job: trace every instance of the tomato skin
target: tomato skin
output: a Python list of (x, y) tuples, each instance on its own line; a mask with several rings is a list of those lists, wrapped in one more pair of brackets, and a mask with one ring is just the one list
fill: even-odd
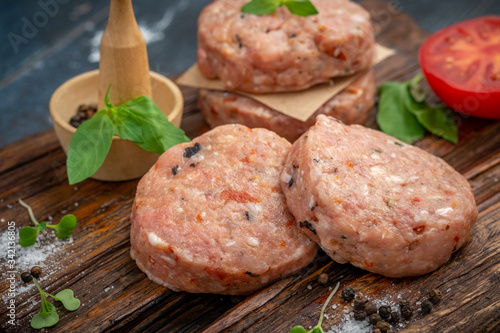
[[(492, 119), (500, 119), (500, 81), (498, 72), (500, 55), (500, 43), (495, 42), (500, 36), (494, 29), (500, 30), (500, 16), (487, 16), (476, 19), (461, 22), (443, 29), (430, 36), (422, 45), (419, 51), (419, 62), (428, 83), (438, 97), (450, 108), (462, 113), (477, 117)], [(485, 30), (485, 26), (495, 32), (487, 35), (486, 42), (478, 37), (477, 31)], [(452, 50), (453, 42), (449, 43), (450, 38), (461, 39), (461, 50)], [(451, 69), (445, 69), (448, 57), (454, 59), (450, 64)], [(497, 72), (490, 75), (492, 67)], [(465, 42), (465, 38), (471, 38)]]

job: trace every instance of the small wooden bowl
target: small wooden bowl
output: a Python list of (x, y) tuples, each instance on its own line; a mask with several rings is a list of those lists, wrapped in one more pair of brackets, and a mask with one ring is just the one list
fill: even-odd
[[(76, 112), (79, 105), (97, 103), (99, 76), (99, 70), (93, 70), (79, 75), (67, 81), (59, 87), (53, 94), (50, 101), (49, 107), (56, 134), (65, 153), (67, 153), (70, 141), (76, 129), (69, 124), (69, 120)], [(158, 154), (145, 151), (133, 142), (114, 136), (110, 150), (103, 164), (91, 178), (104, 181), (124, 181), (142, 177), (158, 159)], [(174, 125), (179, 127), (182, 119), (183, 105), (183, 98), (179, 88), (170, 80), (156, 72), (150, 72), (152, 90), (155, 102)]]

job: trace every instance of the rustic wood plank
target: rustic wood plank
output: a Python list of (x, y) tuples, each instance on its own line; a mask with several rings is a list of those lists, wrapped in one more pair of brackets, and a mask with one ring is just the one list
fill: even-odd
[[(43, 262), (45, 274), (40, 283), (49, 293), (71, 287), (84, 305), (75, 312), (60, 311), (60, 322), (45, 332), (231, 332), (288, 331), (293, 324), (315, 325), (321, 307), (336, 281), (343, 287), (349, 285), (374, 299), (396, 302), (399, 295), (409, 298), (412, 303), (423, 300), (427, 291), (435, 287), (446, 291), (442, 301), (430, 315), (424, 317), (419, 313), (397, 330), (404, 332), (492, 332), (500, 331), (500, 303), (497, 290), (500, 279), (500, 244), (497, 240), (500, 235), (500, 122), (471, 118), (455, 114), (460, 130), (460, 142), (456, 146), (429, 134), (418, 142), (418, 146), (445, 159), (471, 182), (480, 213), (470, 242), (452, 256), (449, 262), (433, 273), (418, 278), (388, 279), (348, 265), (337, 265), (321, 252), (312, 264), (295, 274), (283, 279), (248, 297), (238, 297), (177, 293), (154, 284), (136, 266), (129, 256), (129, 216), (137, 181), (114, 183), (87, 180), (75, 186), (67, 185), (65, 157), (52, 131), (43, 132), (0, 149), (0, 217), (7, 221), (15, 221), (18, 227), (30, 224), (26, 211), (16, 201), (20, 197), (32, 206), (39, 221), (51, 217), (57, 220), (67, 213), (75, 214), (80, 221), (71, 242), (62, 243), (62, 248)], [(417, 26), (411, 18), (382, 0), (367, 0), (362, 3), (373, 14), (379, 42), (397, 49), (397, 54), (376, 67), (378, 85), (387, 80), (407, 80), (420, 71), (415, 53), (420, 43), (428, 34)], [(197, 90), (182, 87), (185, 105), (182, 127), (192, 139), (210, 129), (197, 108)], [(29, 289), (18, 282), (16, 286), (21, 292), (16, 297), (17, 332), (33, 332), (28, 323), (38, 307), (39, 297), (34, 287)], [(330, 305), (324, 327), (338, 325), (345, 317), (343, 300), (335, 296), (331, 303), (338, 306), (335, 311)], [(318, 284), (317, 277), (324, 272), (329, 274), (331, 281), (327, 287)], [(367, 125), (376, 128), (374, 108)], [(8, 288), (8, 282), (2, 278), (0, 288), (3, 295)], [(13, 328), (2, 321), (0, 327), (9, 331)], [(6, 308), (1, 307), (0, 318), (6, 318)], [(7, 223), (0, 223), (0, 231), (6, 231)], [(390, 19), (382, 20), (388, 12)]]

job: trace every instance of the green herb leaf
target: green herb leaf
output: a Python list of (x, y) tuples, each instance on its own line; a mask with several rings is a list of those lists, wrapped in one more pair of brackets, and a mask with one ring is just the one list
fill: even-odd
[(161, 154), (174, 145), (184, 142), (188, 142), (191, 140), (185, 135), (183, 130), (173, 125), (166, 116), (153, 101), (152, 99), (146, 96), (141, 96), (125, 103), (115, 108), (116, 112), (112, 116), (112, 120), (115, 127), (115, 134), (124, 139), (132, 141), (138, 144), (144, 150)]
[[(39, 313), (35, 314), (31, 321), (31, 324), (32, 328), (36, 329), (40, 329), (53, 326), (59, 321), (59, 317), (57, 313), (56, 309), (53, 304), (47, 301), (46, 300), (46, 304), (45, 308), (50, 310), (44, 312), (43, 310)], [(42, 307), (43, 309), (43, 304)]]
[(453, 143), (458, 144), (458, 130), (456, 126), (450, 110), (445, 106), (438, 106), (432, 107), (424, 103), (418, 108), (411, 107), (407, 109), (416, 117), (420, 124), (424, 126), (428, 131)]
[(70, 289), (64, 289), (56, 294), (54, 297), (57, 300), (61, 301), (63, 305), (66, 309), (70, 311), (74, 311), (78, 309), (79, 308), (81, 304), (80, 300), (74, 297), (74, 292)]
[(72, 185), (86, 179), (94, 174), (103, 163), (111, 145), (113, 134), (113, 125), (105, 110), (101, 110), (92, 117), (84, 122), (78, 127), (71, 140), (67, 158), (67, 170), (69, 183)]
[(259, 15), (273, 14), (279, 6), (286, 6), (292, 14), (299, 16), (307, 16), (311, 15), (318, 14), (318, 12), (314, 5), (308, 0), (252, 0), (244, 5), (240, 10), (245, 13), (249, 13)]
[(318, 12), (314, 5), (308, 0), (285, 0), (284, 5), (289, 9), (292, 14), (299, 16), (308, 16), (318, 14)]
[(59, 239), (63, 239), (67, 238), (72, 235), (74, 228), (76, 227), (77, 221), (76, 217), (74, 215), (68, 214), (70, 215), (65, 215), (58, 224), (54, 225), (48, 225), (46, 226), (57, 230), (57, 238)]
[(298, 325), (296, 326), (294, 326), (290, 331), (290, 333), (307, 333), (306, 329), (302, 326)]
[(380, 127), (384, 132), (397, 138), (407, 143), (412, 143), (421, 138), (426, 130), (447, 140), (455, 144), (458, 143), (458, 130), (452, 117), (452, 111), (445, 106), (432, 106), (424, 102), (428, 94), (418, 85), (423, 77), (420, 73), (408, 82), (388, 82), (381, 86), (379, 90), (379, 110), (377, 116), (377, 121)]
[(270, 14), (274, 13), (276, 9), (280, 6), (280, 0), (252, 0), (244, 5), (241, 9), (242, 12), (247, 13), (259, 15), (263, 15)]
[(377, 116), (377, 122), (382, 131), (397, 138), (402, 141), (410, 144), (424, 136), (425, 132), (424, 128), (413, 114), (407, 111), (406, 106), (408, 95), (408, 85), (395, 82), (387, 82), (379, 88), (380, 99), (379, 97), (379, 106)]
[(39, 232), (40, 231), (32, 227), (27, 226), (22, 228), (19, 232), (19, 244), (24, 247), (32, 246), (36, 243), (36, 239)]
[(423, 79), (423, 75), (421, 74), (417, 74), (413, 79), (409, 81), (409, 90), (411, 95), (416, 102), (424, 102), (427, 97), (427, 93), (420, 87), (419, 82)]

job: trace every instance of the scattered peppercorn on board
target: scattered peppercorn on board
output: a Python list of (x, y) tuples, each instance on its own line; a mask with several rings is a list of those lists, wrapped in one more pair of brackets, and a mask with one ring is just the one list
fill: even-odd
[[(399, 298), (407, 298), (414, 307), (412, 319), (392, 327), (393, 332), (500, 332), (500, 240), (500, 122), (457, 116), (459, 142), (456, 146), (429, 134), (416, 145), (444, 159), (467, 178), (472, 186), (480, 214), (469, 243), (453, 255), (450, 261), (433, 273), (415, 278), (391, 279), (365, 272), (350, 265), (338, 265), (321, 252), (315, 261), (297, 274), (284, 278), (248, 297), (237, 297), (173, 292), (150, 281), (137, 267), (129, 254), (129, 216), (138, 180), (126, 182), (102, 182), (89, 179), (75, 186), (68, 185), (64, 154), (53, 131), (42, 132), (0, 149), (0, 233), (8, 232), (8, 221), (15, 221), (17, 228), (30, 224), (24, 208), (16, 202), (20, 198), (27, 202), (40, 220), (59, 219), (66, 214), (74, 214), (79, 221), (70, 242), (61, 243), (53, 237), (47, 244), (57, 243), (58, 250), (44, 255), (40, 285), (50, 293), (70, 287), (81, 301), (81, 307), (75, 312), (59, 311), (60, 321), (45, 332), (287, 332), (295, 325), (315, 327), (322, 306), (334, 286), (340, 281), (340, 288), (326, 309), (323, 324), (325, 332), (339, 326), (353, 308), (340, 298), (340, 290), (348, 286), (371, 299), (397, 306)], [(428, 35), (408, 16), (381, 0), (367, 0), (361, 3), (372, 13), (378, 42), (396, 50), (397, 54), (375, 67), (378, 86), (387, 80), (406, 81), (420, 71), (417, 59), (418, 47)], [(8, 332), (33, 332), (29, 322), (38, 309), (40, 301), (36, 287), (25, 285), (20, 280), (21, 268), (8, 269), (4, 253), (2, 261), (2, 278), (0, 285), (3, 302), (0, 312), (0, 327)], [(191, 139), (209, 129), (197, 106), (196, 89), (184, 88), (185, 107), (182, 127)], [(424, 302), (432, 288), (442, 291), (442, 301), (434, 306), (430, 314), (422, 315), (419, 304)], [(9, 271), (17, 271), (14, 297), (9, 299)], [(15, 327), (8, 324), (10, 299), (15, 299)], [(326, 286), (317, 282), (323, 272), (330, 276)], [(375, 127), (375, 109), (366, 126)]]

